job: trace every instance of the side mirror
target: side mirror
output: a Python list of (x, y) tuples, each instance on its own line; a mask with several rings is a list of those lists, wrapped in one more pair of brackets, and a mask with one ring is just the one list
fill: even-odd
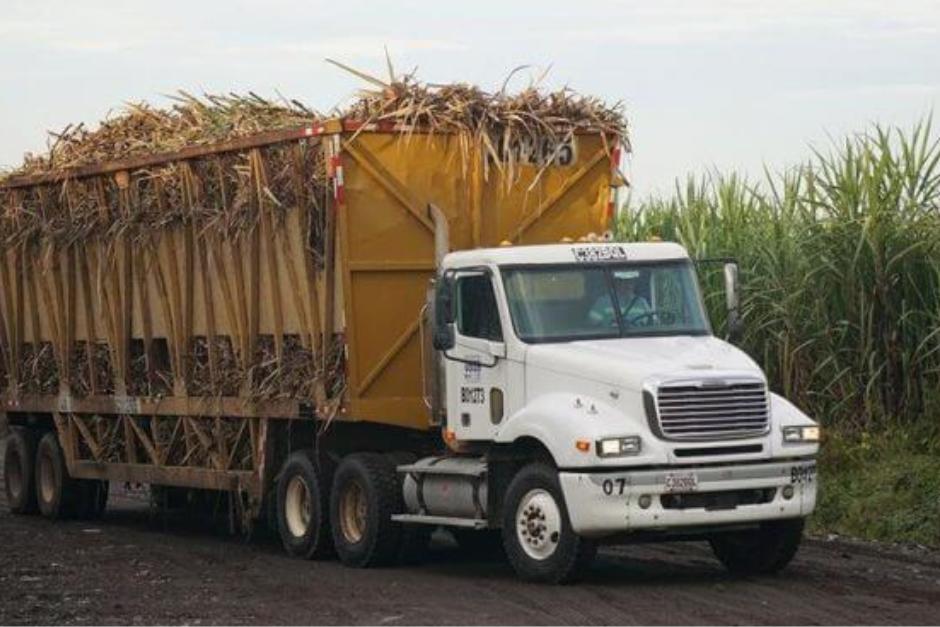
[(739, 268), (736, 262), (728, 262), (724, 264), (724, 279), (726, 299), (726, 304), (728, 315), (728, 340), (732, 342), (738, 342), (741, 338), (743, 334), (743, 324), (740, 315), (740, 301)]
[(440, 352), (452, 349), (455, 344), (455, 334), (453, 326), (455, 318), (454, 297), (454, 281), (452, 276), (446, 274), (439, 277), (435, 289), (433, 347)]
[(432, 344), (435, 350), (442, 351), (446, 351), (452, 349), (455, 345), (455, 336), (454, 329), (452, 324), (448, 324), (436, 327), (434, 332)]
[(455, 321), (456, 315), (454, 304), (454, 286), (455, 282), (452, 275), (445, 274), (438, 278), (435, 293), (435, 312), (438, 324), (450, 324)]

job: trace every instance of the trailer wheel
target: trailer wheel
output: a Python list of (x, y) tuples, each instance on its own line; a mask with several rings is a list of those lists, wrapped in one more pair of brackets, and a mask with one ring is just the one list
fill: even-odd
[(745, 531), (715, 534), (709, 540), (715, 556), (731, 573), (743, 575), (770, 574), (778, 572), (787, 566), (797, 553), (802, 537), (804, 522), (803, 518), (763, 522), (757, 529)]
[(505, 552), (517, 574), (524, 580), (546, 583), (560, 583), (574, 581), (589, 567), (596, 553), (596, 543), (577, 535), (572, 529), (555, 468), (535, 461), (522, 468), (511, 481), (506, 493), (503, 511), (502, 535)]
[(316, 468), (310, 453), (302, 450), (290, 455), (279, 474), (277, 489), (277, 527), (284, 547), (288, 554), (294, 557), (305, 559), (321, 558), (329, 555), (332, 548), (327, 514), (328, 500), (324, 491), (324, 484), (328, 485), (324, 470)]
[(330, 511), (334, 542), (338, 555), (344, 564), (355, 567), (368, 567), (393, 563), (399, 555), (402, 537), (402, 525), (391, 520), (391, 516), (403, 510), (401, 490), (394, 464), (386, 456), (370, 453), (359, 453), (348, 456), (339, 464), (333, 483)]
[(35, 484), (35, 466), (36, 444), (34, 432), (20, 427), (12, 427), (5, 445), (4, 458), (4, 476), (7, 501), (10, 511), (15, 514), (31, 514), (37, 511)]
[(82, 495), (80, 485), (69, 476), (62, 451), (55, 432), (48, 432), (40, 440), (37, 451), (35, 477), (37, 502), (40, 513), (44, 516), (56, 520), (76, 516), (78, 505)]

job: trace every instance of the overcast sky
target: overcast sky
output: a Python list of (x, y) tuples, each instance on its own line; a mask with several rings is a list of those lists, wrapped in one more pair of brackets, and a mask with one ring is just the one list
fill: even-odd
[[(864, 129), (873, 121), (910, 126), (940, 103), (940, 0), (691, 0), (684, 2), (640, 0), (414, 2), (312, 1), (162, 0), (158, 2), (3, 0), (0, 22), (0, 165), (16, 165), (24, 151), (43, 149), (46, 129), (59, 129), (73, 121), (95, 121), (124, 101), (144, 99), (160, 103), (161, 95), (175, 91), (254, 91), (263, 95), (279, 91), (324, 111), (347, 100), (361, 83), (322, 60), (327, 57), (382, 75), (386, 44), (398, 69), (418, 68), (419, 77), (430, 82), (469, 81), (497, 90), (513, 66), (551, 67), (546, 83), (625, 102), (635, 148), (628, 169), (637, 195), (671, 190), (675, 178), (714, 167), (760, 174), (764, 164), (779, 170), (805, 157), (808, 143), (823, 147), (830, 137)], [(529, 75), (521, 72), (514, 82), (523, 87)]]

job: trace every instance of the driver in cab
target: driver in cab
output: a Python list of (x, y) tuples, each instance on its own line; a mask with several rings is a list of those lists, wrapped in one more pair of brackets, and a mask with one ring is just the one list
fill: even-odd
[[(613, 272), (614, 287), (622, 319), (628, 326), (632, 326), (644, 320), (652, 310), (647, 300), (635, 291), (640, 274), (637, 270)], [(588, 315), (591, 322), (597, 325), (606, 327), (617, 326), (617, 320), (609, 292), (605, 290), (595, 301)]]

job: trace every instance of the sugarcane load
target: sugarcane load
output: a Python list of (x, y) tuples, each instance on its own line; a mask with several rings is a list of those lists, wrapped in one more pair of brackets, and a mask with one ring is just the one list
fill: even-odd
[[(17, 514), (94, 518), (106, 509), (109, 482), (147, 483), (165, 506), (206, 497), (224, 500), (233, 524), (245, 530), (273, 518), (287, 553), (305, 559), (335, 554), (349, 566), (364, 567), (412, 559), (426, 547), (432, 529), (447, 526), (461, 542), (499, 541), (520, 577), (549, 583), (573, 579), (589, 564), (599, 543), (650, 535), (660, 539), (694, 535), (711, 541), (719, 558), (734, 571), (763, 572), (782, 568), (796, 552), (805, 518), (814, 508), (818, 429), (813, 421), (767, 388), (766, 377), (746, 354), (712, 334), (689, 255), (677, 243), (614, 243), (607, 234), (615, 215), (621, 155), (630, 148), (622, 108), (569, 90), (485, 91), (469, 84), (430, 85), (393, 73), (385, 81), (350, 69), (370, 85), (348, 107), (323, 115), (294, 100), (179, 93), (167, 109), (135, 103), (93, 129), (79, 124), (51, 136), (48, 151), (0, 178), (2, 258), (0, 265), (0, 382), (9, 437), (4, 461), (8, 503)], [(737, 321), (737, 267), (726, 264), (729, 316)]]

